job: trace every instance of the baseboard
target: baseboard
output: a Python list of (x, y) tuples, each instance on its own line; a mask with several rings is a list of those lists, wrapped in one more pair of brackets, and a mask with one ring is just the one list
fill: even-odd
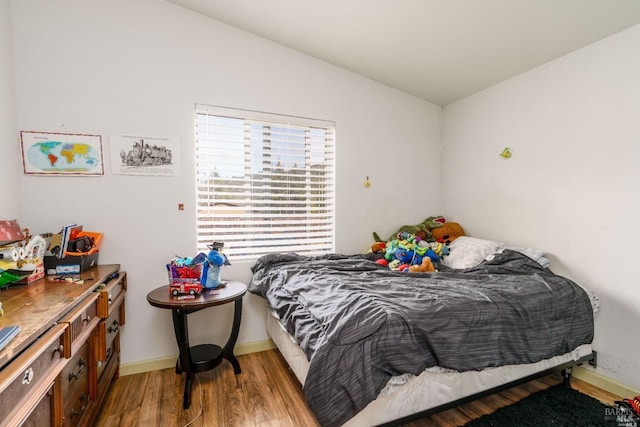
[(615, 380), (597, 373), (592, 370), (578, 366), (572, 369), (572, 376), (583, 381), (600, 388), (606, 391), (622, 397), (622, 398), (640, 395), (640, 390), (619, 382)]
[[(175, 366), (178, 355), (177, 355), (128, 363), (122, 363), (120, 366), (120, 376), (123, 376), (164, 369), (176, 367)], [(240, 355), (275, 349), (276, 347), (272, 340), (268, 340), (239, 344), (234, 347), (234, 355)]]

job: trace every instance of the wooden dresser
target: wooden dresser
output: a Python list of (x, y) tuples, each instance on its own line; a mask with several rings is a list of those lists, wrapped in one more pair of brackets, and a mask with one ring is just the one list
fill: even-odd
[(85, 426), (92, 425), (109, 385), (119, 374), (120, 328), (125, 322), (126, 272), (119, 272), (119, 265), (98, 265), (79, 276), (82, 282), (58, 282), (51, 275), (29, 285), (19, 285), (0, 290), (0, 299), (4, 313), (0, 318), (0, 327), (20, 325), (21, 331), (0, 353), (0, 426)]

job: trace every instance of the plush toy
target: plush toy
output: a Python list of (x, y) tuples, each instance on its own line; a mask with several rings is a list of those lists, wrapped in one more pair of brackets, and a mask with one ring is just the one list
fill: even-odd
[(437, 241), (435, 242), (430, 243), (430, 248), (441, 258), (449, 254), (450, 250), (446, 243), (442, 243)]
[(391, 270), (399, 270), (401, 264), (399, 260), (395, 259), (390, 262), (389, 263), (388, 265)]
[(371, 245), (370, 250), (373, 253), (380, 253), (385, 252), (386, 246), (387, 245), (383, 242), (376, 242)]
[[(399, 233), (406, 232), (421, 238), (423, 240), (433, 241), (431, 230), (442, 226), (446, 221), (444, 217), (440, 216), (432, 216), (425, 219), (422, 223), (414, 225), (402, 225), (397, 231), (391, 235), (387, 241), (397, 239)], [(375, 241), (383, 241), (375, 231), (373, 235)]]
[(463, 228), (458, 223), (454, 222), (446, 222), (441, 226), (432, 230), (431, 231), (432, 237), (437, 241), (443, 243), (450, 243), (458, 237), (465, 235)]
[(412, 267), (423, 269), (428, 268), (424, 258), (428, 258), (432, 269), (440, 262), (444, 256), (449, 254), (448, 243), (460, 236), (464, 235), (464, 231), (458, 223), (452, 222), (446, 222), (445, 218), (441, 216), (427, 218), (424, 222), (415, 226), (403, 226), (385, 242), (380, 241), (378, 235), (374, 233), (375, 242), (371, 245), (370, 251), (386, 261), (390, 269), (403, 271), (408, 270)]
[(415, 254), (414, 251), (410, 250), (402, 249), (397, 249), (394, 254), (395, 258), (396, 259), (400, 261), (400, 264), (411, 264)]
[[(210, 250), (208, 254), (203, 261), (203, 269), (201, 279), (202, 286), (209, 289), (215, 289), (223, 284), (220, 277), (221, 265), (231, 265), (227, 257), (222, 252), (224, 245), (222, 242), (213, 242), (212, 244), (207, 246)], [(204, 254), (199, 254), (198, 258)]]
[(429, 257), (424, 257), (421, 264), (419, 265), (412, 265), (409, 267), (409, 271), (414, 272), (431, 272), (435, 271), (435, 269), (431, 260)]
[(434, 252), (433, 249), (429, 248), (426, 252), (424, 258), (428, 258), (430, 259), (432, 263), (436, 263), (440, 262), (441, 258), (441, 257)]
[(398, 241), (396, 240), (391, 240), (386, 243), (385, 258), (388, 262), (393, 261), (395, 252), (398, 248)]
[(221, 280), (220, 268), (225, 262), (225, 258), (215, 249), (211, 249), (207, 256), (207, 257), (203, 264), (203, 269), (201, 279), (202, 286), (209, 289), (214, 289), (220, 286)]

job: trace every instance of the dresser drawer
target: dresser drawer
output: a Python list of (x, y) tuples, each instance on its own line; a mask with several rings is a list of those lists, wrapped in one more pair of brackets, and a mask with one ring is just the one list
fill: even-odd
[(65, 402), (65, 405), (63, 413), (63, 426), (77, 426), (82, 424), (86, 417), (86, 413), (90, 411), (90, 406), (91, 402), (88, 391), (83, 390), (79, 390), (71, 396), (69, 401)]
[(75, 354), (78, 348), (84, 344), (87, 340), (95, 326), (99, 323), (100, 319), (98, 315), (98, 294), (92, 293), (84, 300), (82, 304), (75, 308), (59, 321), (62, 323), (68, 323), (68, 327), (64, 337), (65, 357), (70, 358)]
[(117, 278), (113, 279), (97, 291), (99, 295), (98, 302), (98, 316), (104, 319), (109, 317), (112, 312), (114, 307), (118, 305), (124, 298), (127, 289), (126, 272), (121, 272)]
[(117, 337), (107, 351), (108, 357), (106, 361), (98, 363), (98, 384), (97, 389), (98, 395), (103, 397), (109, 385), (114, 379), (118, 377), (119, 373), (120, 354), (119, 353), (119, 337)]
[(0, 425), (22, 423), (37, 406), (63, 368), (66, 361), (63, 354), (63, 336), (67, 328), (67, 324), (59, 324), (54, 326), (25, 351), (0, 372)]
[(89, 363), (90, 361), (89, 342), (87, 341), (80, 347), (74, 356), (65, 366), (61, 372), (59, 378), (62, 400), (66, 406), (72, 395), (77, 394), (78, 390), (86, 390), (87, 394), (89, 390)]
[(96, 348), (96, 354), (97, 360), (102, 361), (107, 360), (107, 350), (111, 345), (114, 339), (120, 330), (120, 326), (124, 323), (124, 300), (120, 300), (119, 304), (115, 305), (109, 317), (98, 324), (98, 330)]

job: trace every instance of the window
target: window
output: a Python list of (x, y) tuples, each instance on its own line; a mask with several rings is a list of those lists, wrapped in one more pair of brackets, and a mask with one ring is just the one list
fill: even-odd
[(207, 251), (206, 246), (214, 241), (225, 242), (224, 250), (231, 260), (253, 259), (266, 254), (278, 252), (294, 252), (306, 255), (316, 255), (334, 252), (334, 219), (335, 131), (333, 122), (227, 108), (196, 105), (197, 237), (198, 251)]

